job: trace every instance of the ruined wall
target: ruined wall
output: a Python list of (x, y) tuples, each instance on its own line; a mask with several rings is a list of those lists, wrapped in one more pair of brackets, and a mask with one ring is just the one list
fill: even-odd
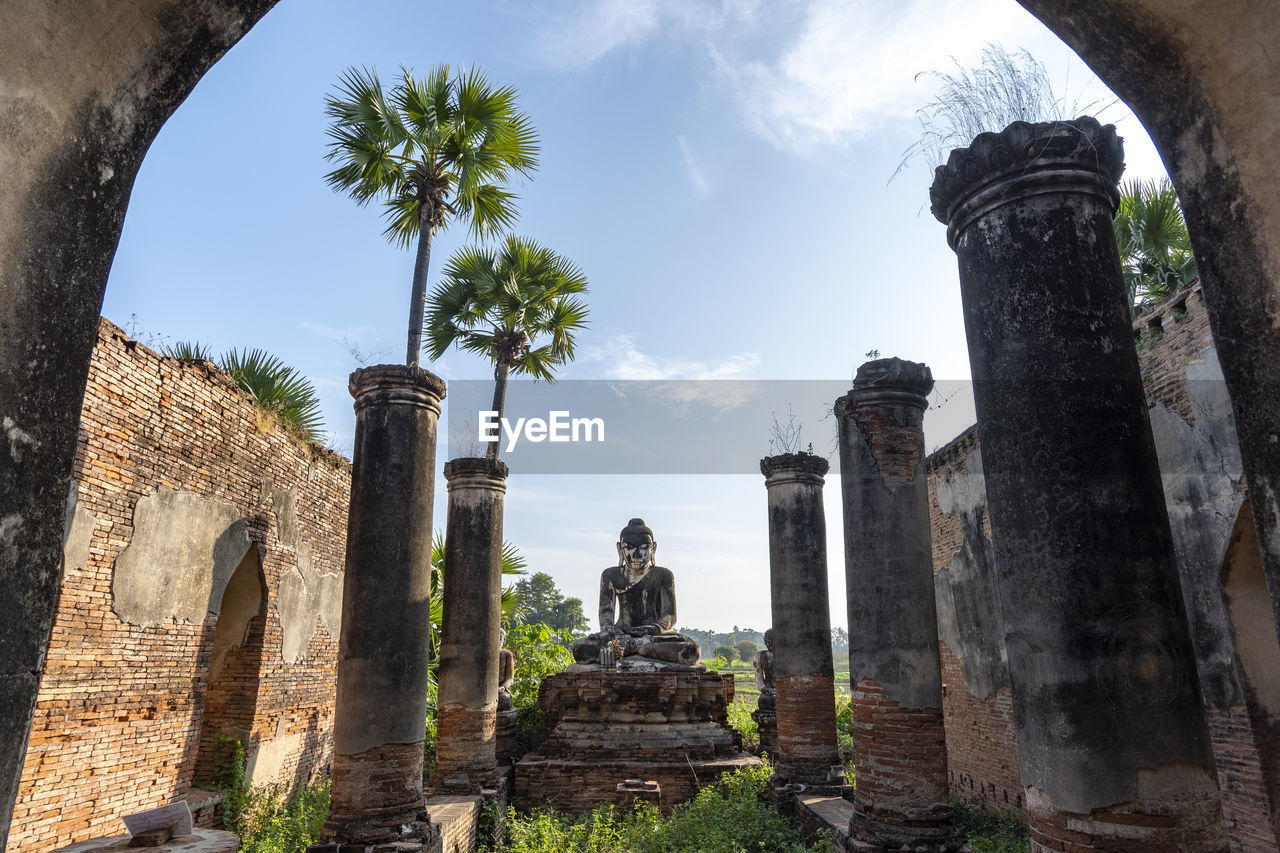
[(13, 849), (40, 850), (121, 830), (118, 816), (178, 799), (211, 770), (211, 747), (219, 731), (248, 741), (254, 782), (306, 780), (330, 761), (334, 679), (350, 475), (344, 459), (285, 434), (223, 375), (209, 365), (161, 358), (103, 319), (90, 367), (66, 517), (65, 570), (11, 831)]
[(929, 457), (929, 503), (943, 683), (943, 708), (951, 792), (963, 800), (995, 809), (1023, 806), (1010, 687), (985, 510), (985, 493), (975, 427), (969, 429)]
[[(1245, 489), (1245, 480), (1230, 398), (1223, 378), (1199, 284), (1184, 289), (1136, 319), (1134, 327), (1181, 580), (1223, 798), (1223, 815), (1234, 850), (1276, 849), (1275, 805), (1276, 785), (1275, 750), (1280, 699), (1266, 695), (1265, 682), (1275, 683), (1279, 655), (1268, 609), (1232, 619), (1229, 606), (1233, 580), (1241, 580), (1240, 566), (1256, 564), (1256, 587), (1244, 596), (1251, 602), (1265, 602), (1267, 594)], [(1248, 645), (1241, 640), (1260, 623), (1266, 626), (1269, 676), (1250, 678)], [(1236, 533), (1242, 527), (1251, 533), (1243, 548)]]
[[(1251, 629), (1270, 624), (1265, 607), (1255, 614), (1244, 602), (1266, 602), (1266, 589), (1251, 521), (1231, 409), (1198, 283), (1192, 284), (1134, 320), (1134, 329), (1182, 584), (1223, 797), (1223, 811), (1233, 850), (1275, 849), (1276, 783), (1280, 749), (1274, 706), (1280, 702), (1266, 687), (1267, 679), (1249, 674), (1280, 671), (1280, 652), (1271, 633)], [(976, 429), (972, 428), (930, 456), (930, 506), (945, 693), (944, 706), (952, 791), (961, 798), (999, 807), (1021, 805), (1021, 789), (1007, 672), (985, 520), (985, 499)]]

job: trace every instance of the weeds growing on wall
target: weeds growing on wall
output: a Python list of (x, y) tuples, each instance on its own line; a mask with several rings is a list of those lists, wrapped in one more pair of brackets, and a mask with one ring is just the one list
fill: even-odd
[(773, 769), (767, 764), (726, 775), (716, 785), (703, 789), (694, 800), (677, 808), (671, 816), (664, 819), (654, 807), (641, 803), (633, 811), (605, 806), (577, 819), (545, 811), (525, 817), (509, 812), (502, 840), (491, 853), (684, 853), (766, 851), (773, 853), (830, 853), (835, 849), (826, 837), (809, 846), (802, 833), (768, 802), (768, 781)]

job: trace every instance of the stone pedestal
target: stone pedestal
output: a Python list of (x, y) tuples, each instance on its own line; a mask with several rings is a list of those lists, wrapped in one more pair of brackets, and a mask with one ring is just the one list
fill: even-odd
[(1085, 117), (1071, 122), (1014, 123), (999, 134), (982, 134), (938, 169), (931, 191), (932, 207), (957, 255), (1027, 812), (1037, 850), (1220, 851), (1227, 850), (1206, 724), (1112, 228), (1124, 155), (1114, 128)]
[(497, 769), (496, 734), (500, 653), (502, 516), (507, 466), (500, 461), (483, 458), (465, 458), (448, 461), (444, 470), (449, 495), (446, 540), (438, 694), (437, 771), (431, 785), (457, 793), (473, 793), (491, 784)]
[(615, 789), (615, 803), (624, 808), (634, 807), (635, 803), (644, 802), (657, 808), (661, 808), (661, 786), (656, 780), (628, 779), (618, 784)]
[(426, 370), (398, 365), (381, 365), (356, 371), (349, 382), (356, 409), (355, 447), (343, 595), (342, 627), (338, 661), (331, 808), (317, 851), (362, 850), (368, 845), (399, 843), (405, 851), (428, 849), (437, 839), (423, 808), (423, 745), (427, 700), (430, 569), (436, 426), (445, 383)]
[(824, 458), (804, 453), (776, 455), (760, 461), (768, 496), (770, 577), (777, 732), (777, 775), (787, 783), (840, 787), (844, 780), (836, 739), (833, 666), (827, 578), (826, 537), (822, 490), (828, 463)]
[(952, 851), (960, 848), (948, 799), (948, 780), (931, 545), (926, 462), (922, 422), (933, 380), (928, 366), (889, 357), (869, 362), (859, 368), (850, 393), (835, 402), (839, 435), (849, 622), (854, 754), (858, 786), (850, 825), (851, 849), (879, 850)]
[(721, 774), (760, 763), (758, 759), (742, 751), (740, 735), (727, 723), (727, 707), (732, 695), (723, 676), (714, 672), (626, 673), (598, 672), (564, 672), (544, 679), (538, 693), (549, 735), (515, 764), (517, 802), (523, 810), (547, 805), (572, 814), (582, 814), (601, 804), (615, 802), (619, 784), (635, 778), (659, 783), (664, 811), (692, 798), (700, 788), (714, 783)]
[(499, 766), (509, 766), (517, 744), (519, 711), (515, 708), (501, 709), (496, 712), (495, 737), (495, 746), (496, 758)]
[(757, 708), (751, 715), (757, 726), (759, 744), (758, 753), (762, 756), (766, 755), (776, 760), (778, 753), (778, 725), (775, 695), (761, 693), (757, 703)]

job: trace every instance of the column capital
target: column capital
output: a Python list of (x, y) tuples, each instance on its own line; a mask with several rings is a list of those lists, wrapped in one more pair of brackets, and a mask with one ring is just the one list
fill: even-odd
[(808, 482), (821, 486), (830, 464), (824, 457), (805, 452), (779, 454), (761, 459), (760, 468), (766, 479), (766, 487), (793, 482)]
[(1032, 123), (1014, 122), (998, 133), (980, 133), (968, 147), (952, 150), (946, 164), (936, 168), (930, 192), (932, 214), (947, 227), (948, 244), (954, 249), (962, 232), (977, 218), (1004, 204), (1042, 193), (1076, 192), (1101, 196), (1115, 210), (1119, 201), (1117, 184), (1124, 169), (1123, 145), (1114, 125), (1103, 125), (1090, 116), (1083, 116), (1074, 120)]
[(440, 401), (445, 397), (446, 389), (444, 381), (434, 374), (422, 368), (396, 364), (370, 366), (356, 370), (349, 376), (349, 391), (354, 399), (354, 407), (357, 412), (370, 405), (409, 405), (428, 409), (439, 415)]
[(865, 363), (858, 368), (851, 391), (837, 401), (835, 410), (838, 417), (846, 417), (852, 414), (855, 406), (885, 404), (914, 406), (922, 410), (928, 407), (927, 396), (934, 387), (934, 382), (930, 368), (924, 364), (893, 357), (874, 360)]
[(509, 473), (508, 466), (500, 460), (483, 457), (462, 457), (447, 461), (442, 472), (447, 482), (447, 490), (452, 491), (456, 488), (478, 488), (505, 491), (505, 481)]

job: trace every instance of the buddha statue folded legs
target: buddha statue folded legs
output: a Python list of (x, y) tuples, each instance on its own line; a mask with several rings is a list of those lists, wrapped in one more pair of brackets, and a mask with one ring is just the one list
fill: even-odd
[(668, 569), (655, 565), (656, 542), (651, 531), (640, 518), (633, 518), (621, 532), (617, 546), (619, 563), (604, 570), (601, 576), (599, 606), (600, 630), (575, 644), (573, 650), (574, 660), (583, 665), (617, 663), (620, 669), (643, 671), (699, 668), (700, 649), (695, 641), (674, 631), (676, 604), (673, 573)]

